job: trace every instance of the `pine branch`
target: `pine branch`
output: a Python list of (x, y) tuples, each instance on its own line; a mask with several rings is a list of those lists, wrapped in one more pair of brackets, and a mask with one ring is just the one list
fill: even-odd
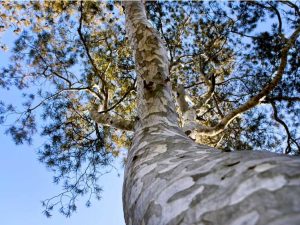
[(251, 98), (245, 103), (236, 109), (227, 114), (216, 126), (212, 127), (207, 127), (202, 125), (195, 122), (189, 125), (185, 130), (190, 130), (190, 134), (193, 131), (200, 135), (214, 136), (222, 132), (228, 125), (231, 122), (238, 116), (243, 113), (251, 109), (260, 103), (278, 84), (282, 78), (285, 69), (287, 64), (288, 53), (291, 48), (296, 40), (299, 36), (300, 32), (300, 25), (293, 33), (287, 41), (285, 46), (281, 52), (281, 57), (280, 64), (274, 77), (258, 94)]

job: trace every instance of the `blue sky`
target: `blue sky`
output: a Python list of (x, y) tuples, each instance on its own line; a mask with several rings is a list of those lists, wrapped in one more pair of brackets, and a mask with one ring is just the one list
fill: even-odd
[(72, 225), (121, 225), (125, 224), (123, 220), (121, 196), (122, 181), (122, 177), (118, 177), (115, 173), (107, 175), (100, 181), (104, 188), (103, 199), (99, 201), (93, 201), (90, 208), (85, 207), (85, 201), (78, 201), (78, 212), (72, 215), (70, 219), (56, 213), (49, 219), (42, 214), (42, 207), (40, 201), (48, 197), (53, 196), (61, 191), (60, 187), (52, 183), (52, 174), (46, 170), (45, 166), (38, 162), (35, 152), (34, 146), (15, 146), (11, 139), (1, 134), (0, 139), (1, 146), (0, 151), (1, 155), (0, 160), (0, 225), (7, 225)]
[[(43, 140), (38, 137), (34, 139), (33, 145), (30, 146), (26, 145), (16, 146), (10, 136), (4, 135), (5, 127), (0, 127), (0, 222), (1, 225), (95, 225), (125, 225), (122, 209), (122, 188), (123, 176), (118, 177), (116, 172), (106, 175), (99, 181), (104, 190), (101, 201), (94, 200), (91, 207), (87, 208), (84, 199), (78, 199), (78, 210), (69, 219), (55, 211), (50, 219), (42, 214), (43, 208), (40, 201), (58, 194), (62, 189), (58, 186), (52, 183), (52, 178), (53, 174), (47, 170), (45, 166), (38, 161), (36, 151), (40, 144)], [(21, 101), (21, 97), (16, 90), (6, 91), (0, 90), (0, 100), (4, 100), (9, 103), (16, 103)], [(0, 51), (0, 68), (7, 65), (9, 53)], [(12, 40), (15, 38), (9, 34), (1, 37), (1, 38), (8, 46), (12, 46)], [(123, 175), (123, 169), (117, 163), (118, 172)]]

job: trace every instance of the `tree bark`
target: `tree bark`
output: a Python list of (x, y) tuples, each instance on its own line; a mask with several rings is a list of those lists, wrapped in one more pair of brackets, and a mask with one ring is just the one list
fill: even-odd
[(132, 2), (125, 1), (125, 8), (127, 33), (134, 53), (136, 65), (138, 98), (138, 121), (136, 122), (133, 143), (129, 151), (125, 172), (125, 178), (123, 188), (123, 202), (126, 225), (198, 225), (202, 224), (229, 225), (246, 225), (262, 224), (281, 225), (285, 224), (292, 225), (300, 224), (300, 158), (283, 156), (267, 152), (258, 152), (252, 151), (227, 153), (202, 145), (194, 143), (182, 130), (178, 125), (178, 119), (171, 90), (168, 68), (169, 64), (164, 44), (158, 34), (147, 20), (143, 3), (138, 1)]

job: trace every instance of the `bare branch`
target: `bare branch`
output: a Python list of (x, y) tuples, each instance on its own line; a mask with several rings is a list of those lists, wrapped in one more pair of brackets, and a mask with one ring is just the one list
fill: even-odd
[(27, 112), (30, 112), (36, 109), (43, 104), (49, 100), (61, 94), (64, 90), (61, 90), (57, 92), (56, 93), (45, 98), (33, 107), (27, 109)]
[(286, 101), (291, 102), (296, 101), (300, 101), (300, 97), (296, 97), (282, 96), (274, 96), (272, 97), (267, 97), (266, 100), (269, 101)]
[(202, 80), (201, 82), (197, 82), (190, 85), (183, 87), (186, 89), (187, 89), (197, 86), (201, 84), (205, 84), (204, 83)]
[(270, 6), (269, 7), (261, 3), (257, 2), (253, 2), (255, 1), (251, 2), (248, 3), (252, 4), (257, 5), (270, 11), (272, 11), (276, 14), (278, 22), (278, 33), (281, 34), (282, 34), (282, 21), (281, 16), (277, 8), (273, 5), (268, 2), (266, 3)]
[(281, 2), (283, 4), (290, 6), (288, 7), (294, 8), (295, 12), (299, 17), (300, 15), (300, 10), (298, 6), (292, 2), (290, 1), (278, 1)]
[(278, 20), (278, 25), (279, 23), (278, 28), (278, 33), (281, 34), (282, 34), (282, 21), (281, 16), (278, 10), (275, 6), (268, 2), (267, 4), (270, 5), (271, 9), (275, 12), (276, 15)]
[(217, 142), (214, 146), (214, 148), (218, 148), (223, 139), (225, 135), (225, 132), (224, 135), (223, 133)]
[(281, 119), (280, 119), (278, 115), (278, 111), (276, 107), (276, 105), (274, 101), (269, 102), (269, 104), (271, 104), (273, 110), (274, 118), (275, 120), (283, 126), (286, 132), (287, 136), (287, 147), (284, 153), (287, 154), (289, 154), (291, 151), (292, 150), (291, 143), (292, 141), (297, 147), (299, 152), (300, 150), (300, 146), (294, 138), (293, 140), (293, 138), (286, 123)]
[(232, 29), (232, 30), (229, 31), (232, 33), (237, 34), (241, 36), (253, 39), (258, 39), (258, 37), (257, 36), (253, 36), (241, 33), (236, 31)]

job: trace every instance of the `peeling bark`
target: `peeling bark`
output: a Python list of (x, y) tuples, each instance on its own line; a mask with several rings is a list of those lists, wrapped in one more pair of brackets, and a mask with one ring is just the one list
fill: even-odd
[(300, 218), (300, 159), (266, 152), (258, 152), (252, 151), (227, 153), (202, 145), (197, 144), (188, 137), (179, 126), (171, 91), (171, 87), (168, 81), (169, 72), (168, 68), (169, 64), (164, 44), (158, 34), (147, 20), (143, 4), (138, 1), (132, 2), (124, 1), (127, 31), (134, 54), (136, 63), (138, 99), (138, 115), (140, 119), (136, 125), (133, 143), (129, 152), (125, 172), (125, 178), (123, 188), (123, 202), (126, 225), (197, 225), (203, 224), (228, 225), (255, 224), (268, 225), (299, 224)]

